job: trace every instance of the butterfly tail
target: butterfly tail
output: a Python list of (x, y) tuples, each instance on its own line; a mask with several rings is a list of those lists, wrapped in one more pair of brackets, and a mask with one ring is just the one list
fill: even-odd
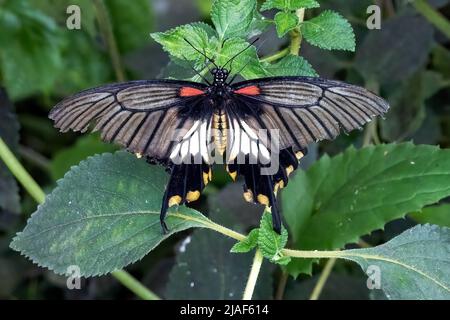
[(169, 230), (165, 222), (165, 217), (166, 219), (168, 209), (173, 206), (179, 205), (197, 200), (205, 186), (211, 181), (211, 167), (205, 163), (199, 164), (187, 164), (183, 163), (178, 165), (172, 164), (170, 166), (170, 177), (166, 187), (160, 213), (160, 222), (164, 233), (167, 233)]
[(291, 148), (280, 150), (278, 161), (278, 166), (272, 175), (269, 170), (270, 165), (263, 165), (258, 163), (254, 164), (249, 164), (248, 158), (243, 164), (237, 164), (236, 161), (227, 165), (227, 171), (234, 180), (239, 175), (244, 176), (244, 199), (249, 202), (262, 204), (271, 209), (273, 226), (274, 231), (281, 234), (282, 221), (280, 212), (278, 206), (276, 196), (279, 190), (285, 187), (288, 183), (289, 174), (298, 168), (298, 162), (300, 158), (306, 154), (306, 149), (295, 153)]

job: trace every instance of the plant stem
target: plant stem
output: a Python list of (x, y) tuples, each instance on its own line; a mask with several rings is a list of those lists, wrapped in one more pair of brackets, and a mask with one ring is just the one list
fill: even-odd
[(290, 48), (288, 47), (286, 48), (281, 50), (273, 54), (268, 56), (261, 59), (259, 60), (262, 62), (272, 62), (280, 59), (287, 55), (290, 51)]
[[(45, 201), (45, 194), (42, 189), (28, 173), (14, 155), (9, 148), (0, 137), (0, 157), (5, 163), (11, 172), (35, 201), (41, 204)], [(121, 283), (142, 299), (156, 299), (157, 297), (154, 293), (147, 289), (128, 273), (126, 271), (120, 270), (112, 273), (112, 275), (118, 279)]]
[(160, 300), (160, 298), (155, 294), (149, 290), (145, 287), (138, 281), (128, 273), (122, 270), (119, 270), (112, 272), (112, 275), (131, 291), (139, 297), (144, 300)]
[(309, 299), (312, 300), (318, 300), (319, 297), (329, 277), (337, 259), (336, 258), (332, 258), (327, 261), (327, 262), (315, 286)]
[(342, 258), (345, 256), (344, 251), (324, 251), (310, 250), (312, 251), (304, 250), (282, 249), (282, 253), (285, 255), (296, 258)]
[[(299, 55), (300, 48), (301, 46), (302, 36), (301, 32), (300, 27), (298, 27), (291, 31), (290, 36), (291, 34), (290, 53), (293, 55)], [(305, 9), (298, 9), (296, 12), (300, 24), (302, 23), (304, 19)]]
[(427, 1), (423, 0), (416, 0), (412, 2), (412, 4), (418, 12), (422, 14), (428, 21), (450, 39), (450, 21), (446, 19), (443, 15), (432, 7)]
[(99, 24), (100, 30), (107, 43), (109, 53), (115, 74), (117, 80), (121, 82), (125, 81), (125, 74), (117, 44), (114, 36), (113, 29), (111, 24), (109, 15), (107, 9), (103, 0), (94, 0), (94, 4), (96, 11), (97, 19)]
[(261, 267), (263, 260), (263, 256), (260, 250), (258, 249), (257, 249), (254, 256), (253, 263), (251, 269), (243, 295), (243, 300), (251, 300), (253, 295), (257, 280)]
[(287, 283), (289, 275), (287, 272), (283, 271), (280, 277), (275, 296), (275, 300), (282, 300), (284, 295), (285, 290)]
[(28, 173), (17, 159), (3, 140), (4, 139), (0, 138), (0, 157), (4, 162), (11, 172), (21, 184), (28, 193), (39, 203), (43, 203), (45, 199), (45, 194), (40, 187)]

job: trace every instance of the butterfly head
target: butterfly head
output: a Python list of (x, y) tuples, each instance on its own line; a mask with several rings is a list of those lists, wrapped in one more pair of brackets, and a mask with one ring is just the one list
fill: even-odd
[(229, 71), (226, 69), (222, 67), (216, 67), (211, 70), (211, 74), (214, 76), (213, 85), (224, 85), (229, 75)]

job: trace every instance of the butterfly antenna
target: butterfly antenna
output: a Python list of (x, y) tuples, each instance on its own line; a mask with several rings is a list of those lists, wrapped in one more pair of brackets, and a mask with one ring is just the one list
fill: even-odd
[(227, 64), (231, 62), (231, 64), (233, 60), (242, 53), (248, 49), (255, 43), (260, 39), (258, 38), (255, 39), (255, 40), (250, 43), (247, 47), (237, 53), (231, 58), (227, 61), (223, 67), (225, 68)]
[[(230, 81), (229, 80), (228, 84), (231, 84), (235, 79), (248, 65), (251, 61), (248, 61), (238, 72), (234, 74)], [(230, 74), (231, 72), (231, 67), (230, 69)]]
[[(206, 83), (209, 85), (211, 85), (211, 83), (200, 73), (192, 66), (189, 67), (196, 73), (197, 77), (198, 76)], [(184, 59), (188, 61), (188, 59), (183, 55), (182, 55)]]
[[(251, 61), (249, 61), (235, 74), (234, 75), (228, 83), (231, 84), (235, 79), (248, 65)], [(257, 53), (261, 47), (267, 40), (267, 39), (260, 43), (257, 48)], [(257, 41), (260, 39), (258, 38), (252, 42), (245, 50), (252, 45)], [(230, 67), (230, 74), (232, 69), (231, 67), (233, 62), (231, 60)]]
[(203, 56), (217, 68), (218, 68), (218, 67), (213, 60), (209, 58), (206, 54), (202, 52), (193, 45), (190, 41), (185, 38), (183, 38), (192, 48)]

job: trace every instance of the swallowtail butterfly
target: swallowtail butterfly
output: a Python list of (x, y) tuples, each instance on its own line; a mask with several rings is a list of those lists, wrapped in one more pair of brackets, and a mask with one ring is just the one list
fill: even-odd
[(299, 160), (305, 155), (308, 144), (325, 139), (333, 140), (342, 129), (346, 132), (360, 128), (376, 116), (384, 114), (389, 107), (386, 101), (366, 89), (342, 82), (312, 77), (270, 77), (234, 83), (226, 66), (220, 67), (209, 61), (216, 66), (211, 71), (213, 79), (212, 83), (203, 78), (205, 83), (170, 80), (146, 80), (112, 84), (86, 90), (65, 99), (51, 109), (50, 116), (62, 133), (70, 130), (84, 132), (91, 128), (95, 131), (100, 131), (103, 140), (118, 143), (136, 155), (146, 157), (150, 162), (162, 164), (168, 169), (170, 176), (161, 205), (160, 219), (164, 233), (168, 230), (164, 220), (169, 207), (197, 200), (205, 187), (212, 179), (211, 165), (221, 159), (233, 180), (243, 175), (244, 198), (248, 201), (259, 203), (271, 208), (274, 230), (280, 234), (282, 224), (276, 198), (277, 192), (288, 184), (288, 176), (297, 169)]

